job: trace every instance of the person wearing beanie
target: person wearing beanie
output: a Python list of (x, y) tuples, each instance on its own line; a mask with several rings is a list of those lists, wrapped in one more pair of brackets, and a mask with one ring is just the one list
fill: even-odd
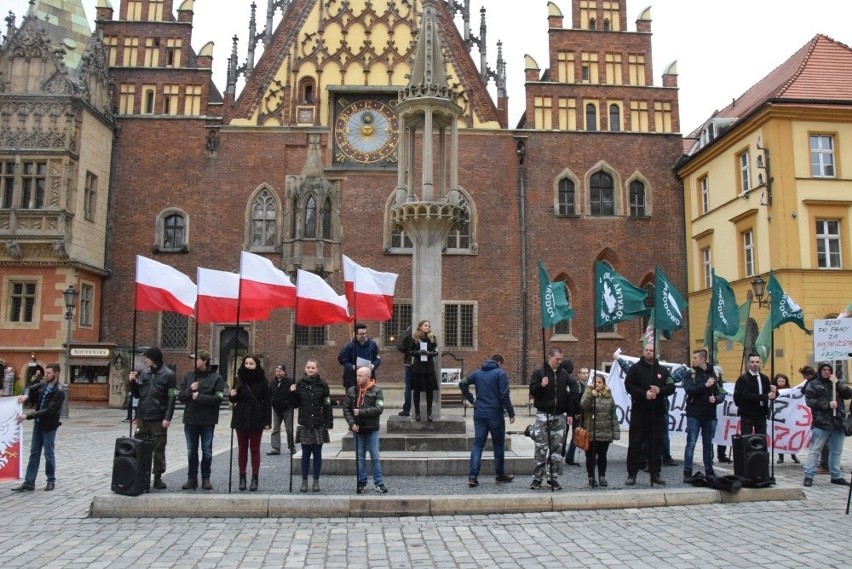
[(152, 441), (154, 485), (154, 489), (166, 489), (166, 484), (162, 481), (161, 477), (166, 468), (165, 450), (167, 443), (167, 431), (171, 423), (175, 407), (176, 387), (176, 376), (172, 370), (163, 365), (163, 356), (160, 348), (152, 347), (143, 352), (145, 368), (141, 373), (134, 369), (129, 375), (132, 396), (139, 399), (137, 410), (137, 430), (134, 437)]
[(211, 355), (207, 350), (200, 350), (197, 355), (190, 355), (194, 359), (195, 369), (184, 376), (177, 397), (185, 406), (183, 417), (184, 428), (188, 457), (188, 469), (187, 480), (181, 489), (194, 491), (198, 486), (199, 460), (198, 456), (199, 446), (201, 450), (200, 469), (203, 489), (212, 490), (211, 476), (212, 456), (212, 446), (215, 426), (218, 422), (220, 407), (224, 398), (225, 380), (210, 367)]
[(284, 423), (288, 449), (291, 455), (296, 453), (294, 438), (293, 421), (294, 413), (290, 399), (290, 386), (294, 384), (294, 380), (286, 374), (286, 365), (282, 363), (276, 366), (273, 377), (270, 381), (269, 388), (272, 411), (272, 429), (270, 438), (271, 448), (267, 455), (281, 455), (281, 424)]
[(829, 451), (828, 465), (832, 483), (847, 486), (851, 483), (842, 476), (840, 461), (845, 435), (845, 425), (846, 413), (844, 400), (852, 399), (852, 388), (833, 374), (833, 366), (828, 362), (822, 362), (817, 367), (817, 375), (808, 384), (804, 391), (806, 403), (812, 412), (812, 427), (811, 445), (805, 467), (804, 486), (809, 487), (813, 485), (813, 479), (823, 447), (828, 443)]
[[(803, 396), (809, 382), (817, 376), (816, 371), (811, 365), (805, 365), (798, 370), (802, 377), (802, 381), (799, 385), (799, 388)], [(824, 445), (822, 451), (818, 468), (816, 472), (819, 474), (828, 474), (828, 458), (829, 450), (828, 445)]]

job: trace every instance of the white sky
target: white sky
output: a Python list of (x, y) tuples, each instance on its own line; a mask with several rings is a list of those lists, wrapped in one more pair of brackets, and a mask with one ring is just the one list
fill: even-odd
[[(634, 31), (636, 17), (650, 4), (652, 9), (654, 84), (661, 85), (661, 73), (673, 61), (678, 60), (681, 130), (686, 134), (701, 124), (716, 110), (724, 107), (789, 57), (816, 34), (821, 33), (847, 44), (852, 43), (852, 0), (661, 0), (627, 0), (628, 31)], [(487, 9), (489, 65), (496, 65), (496, 41), (503, 39), (508, 75), (510, 126), (514, 126), (523, 111), (524, 53), (532, 55), (542, 69), (548, 66), (546, 0), (472, 0), (471, 28), (475, 36), (479, 34), (479, 7)], [(233, 34), (240, 36), (239, 57), (244, 62), (251, 0), (195, 0), (194, 48), (198, 50), (207, 41), (214, 40), (214, 80), (221, 91), (225, 89), (225, 72)], [(7, 0), (2, 3), (17, 14), (19, 24), (28, 4), (27, 0)], [(564, 26), (570, 26), (571, 0), (555, 0), (565, 16)], [(265, 24), (266, 1), (257, 0), (259, 32)], [(88, 17), (94, 21), (96, 0), (82, 0)], [(117, 16), (120, 0), (111, 0)], [(479, 54), (474, 52), (474, 61), (479, 62)]]

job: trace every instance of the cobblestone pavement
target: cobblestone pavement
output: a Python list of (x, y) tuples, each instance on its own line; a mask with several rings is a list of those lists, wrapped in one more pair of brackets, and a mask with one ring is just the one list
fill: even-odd
[[(4, 524), (0, 530), (0, 567), (79, 568), (120, 567), (188, 568), (239, 567), (504, 567), (606, 566), (636, 569), (646, 567), (848, 567), (850, 562), (848, 528), (852, 517), (844, 515), (848, 488), (829, 484), (828, 476), (818, 476), (813, 487), (806, 490), (807, 500), (640, 509), (477, 516), (419, 517), (352, 519), (95, 519), (88, 517), (92, 496), (109, 493), (114, 439), (128, 434), (122, 411), (71, 407), (71, 416), (60, 429), (57, 442), (57, 490), (44, 493), (43, 465), (35, 493), (9, 493), (15, 483), (0, 483)], [(185, 478), (185, 450), (180, 418), (176, 416), (168, 447), (167, 492), (176, 491)], [(499, 487), (483, 472), (480, 489), (467, 490), (464, 478), (417, 479), (416, 484), (434, 493), (495, 492)], [(271, 476), (261, 478), (261, 491), (284, 491), (287, 457), (261, 458)], [(214, 441), (215, 469), (225, 470), (229, 445), (228, 417), (224, 415)], [(324, 493), (352, 493), (352, 477), (323, 477)], [(775, 467), (778, 480), (800, 485), (803, 465), (782, 464)], [(623, 448), (616, 448), (608, 479), (620, 486), (624, 480)], [(566, 491), (583, 489), (584, 469), (568, 467)], [(846, 438), (844, 460), (846, 474), (852, 454), (852, 438)], [(520, 475), (510, 490), (523, 492), (529, 477)], [(681, 460), (683, 439), (672, 438), (674, 456)], [(664, 469), (671, 483), (681, 476), (680, 467)], [(834, 539), (810, 539), (813, 530), (840, 536)], [(391, 492), (414, 481), (388, 479)], [(227, 476), (217, 480), (217, 491), (227, 491)], [(268, 435), (264, 435), (264, 451), (268, 449)]]

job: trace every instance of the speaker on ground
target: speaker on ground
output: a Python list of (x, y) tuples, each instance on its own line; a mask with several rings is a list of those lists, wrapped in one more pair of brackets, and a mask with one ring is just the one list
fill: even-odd
[(124, 437), (116, 439), (111, 489), (116, 493), (133, 496), (139, 495), (150, 490), (150, 482), (152, 462), (152, 442), (145, 440)]
[(770, 480), (769, 461), (769, 454), (767, 448), (767, 440), (765, 435), (751, 434), (749, 435), (734, 435), (732, 442), (734, 466), (734, 473), (756, 482), (761, 482)]

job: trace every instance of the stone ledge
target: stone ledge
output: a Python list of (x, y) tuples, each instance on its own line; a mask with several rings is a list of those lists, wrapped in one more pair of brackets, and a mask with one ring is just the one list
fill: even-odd
[(226, 494), (198, 495), (150, 494), (134, 497), (111, 494), (93, 497), (90, 516), (98, 518), (242, 518), (321, 518), (418, 516), (427, 515), (462, 515), (572, 511), (600, 509), (628, 509), (764, 501), (806, 500), (803, 489), (796, 486), (777, 486), (763, 489), (744, 489), (734, 495), (707, 488), (628, 490), (600, 490), (566, 493), (541, 490), (522, 494), (487, 494), (455, 496), (363, 495), (288, 496), (276, 495), (235, 496)]

